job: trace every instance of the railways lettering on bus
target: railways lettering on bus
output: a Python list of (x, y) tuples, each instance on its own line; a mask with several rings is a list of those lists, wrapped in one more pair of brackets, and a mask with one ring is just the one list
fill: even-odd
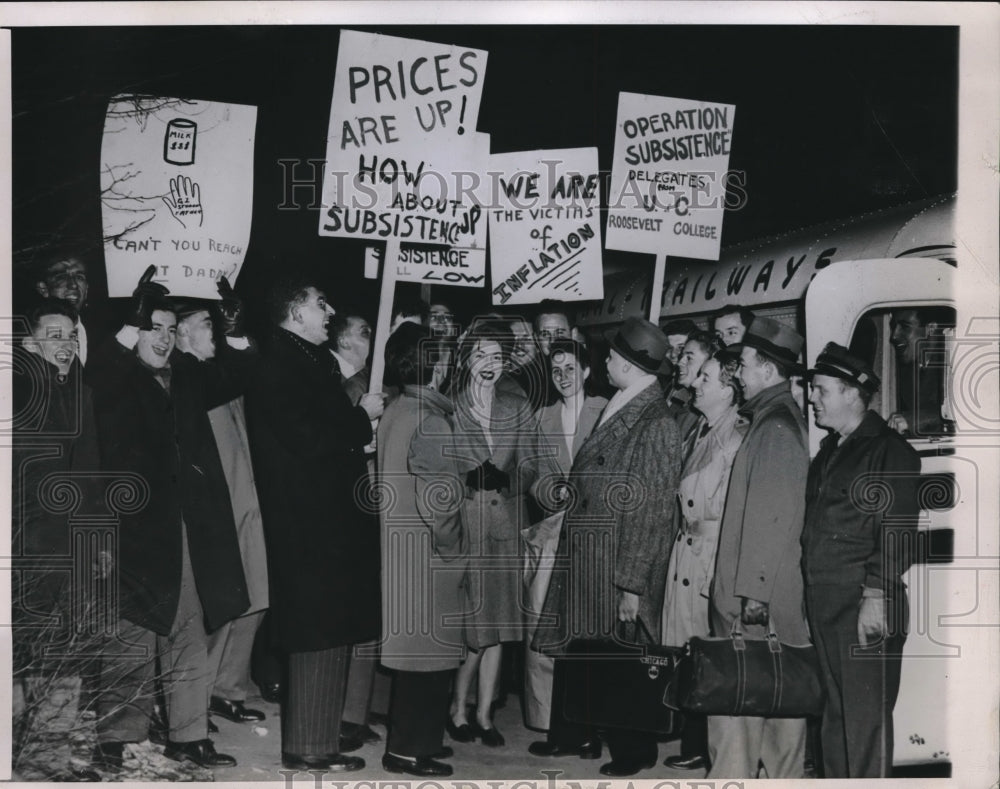
[[(792, 326), (806, 337), (806, 363), (812, 365), (825, 344), (832, 340), (868, 356), (884, 383), (871, 407), (887, 419), (918, 395), (907, 396), (907, 386), (925, 390), (914, 376), (934, 376), (939, 396), (919, 405), (934, 418), (913, 426), (906, 436), (921, 456), (920, 518), (914, 564), (905, 576), (910, 600), (910, 626), (904, 654), (901, 687), (894, 714), (894, 760), (898, 775), (918, 766), (924, 774), (951, 775), (950, 752), (957, 733), (948, 731), (946, 714), (958, 655), (941, 623), (951, 611), (949, 599), (955, 574), (941, 571), (957, 567), (955, 558), (976, 556), (977, 500), (982, 480), (960, 416), (961, 403), (951, 402), (956, 360), (954, 275), (959, 264), (954, 231), (955, 196), (951, 194), (723, 249), (719, 262), (667, 258), (659, 322), (688, 317), (705, 329), (710, 315), (723, 306), (737, 304)], [(605, 300), (578, 315), (578, 323), (587, 334), (601, 332), (631, 316), (649, 316), (651, 275), (618, 270), (605, 276)], [(894, 313), (898, 319), (904, 309), (933, 317), (921, 337), (920, 362), (904, 369), (918, 371), (907, 381), (893, 337)], [(826, 433), (814, 424), (809, 414), (811, 457)]]

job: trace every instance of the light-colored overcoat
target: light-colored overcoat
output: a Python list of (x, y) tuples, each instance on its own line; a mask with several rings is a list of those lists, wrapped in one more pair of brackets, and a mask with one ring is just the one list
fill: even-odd
[(681, 514), (681, 523), (671, 554), (664, 607), (662, 640), (665, 645), (682, 646), (693, 636), (709, 636), (709, 591), (714, 569), (719, 532), (733, 460), (742, 440), (742, 433), (739, 429), (737, 407), (734, 403), (702, 437), (696, 427), (691, 452), (686, 461), (681, 476), (678, 497)]
[[(531, 640), (547, 593), (562, 528), (563, 514), (542, 520), (523, 531), (525, 551), (525, 588), (528, 609), (524, 673), (525, 681), (523, 704), (526, 722), (530, 727), (547, 730), (550, 723), (554, 658), (531, 648)], [(608, 401), (602, 397), (586, 397), (581, 407), (574, 434), (567, 437), (562, 424), (563, 405), (561, 400), (539, 410), (536, 440), (538, 471), (532, 493), (539, 496), (539, 488), (552, 489), (543, 483), (568, 479), (574, 458), (595, 427)]]
[(491, 447), (480, 423), (474, 415), (473, 405), (467, 391), (458, 392), (454, 398), (455, 451), (459, 474), (462, 478), (489, 459), (497, 469), (509, 475), (510, 486), (500, 491), (473, 490), (467, 487), (462, 506), (462, 522), (469, 535), (470, 546), (467, 578), (468, 612), (466, 620), (466, 643), (476, 650), (506, 641), (517, 641), (523, 638), (524, 608), (521, 587), (521, 529), (528, 527), (525, 494), (532, 482), (533, 466), (525, 460), (531, 456), (535, 421), (528, 401), (524, 398), (498, 389), (494, 393), (490, 416)]
[(423, 387), (403, 386), (400, 396), (387, 406), (378, 427), (378, 472), (377, 483), (382, 539), (382, 632), (381, 663), (388, 668), (407, 671), (441, 671), (457, 668), (464, 654), (462, 615), (466, 608), (465, 577), (468, 560), (468, 536), (459, 517), (464, 490), (454, 456), (452, 425), (452, 405), (447, 397)]
[(264, 610), (268, 607), (268, 571), (264, 531), (255, 483), (246, 424), (244, 400), (240, 397), (209, 411), (209, 417), (230, 495), (250, 604), (244, 615)]
[(555, 569), (534, 641), (536, 648), (562, 650), (571, 638), (612, 638), (616, 630), (619, 591), (639, 594), (639, 616), (655, 640), (659, 638), (665, 580), (670, 548), (677, 530), (676, 497), (680, 466), (680, 450), (676, 423), (668, 410), (658, 383), (652, 383), (591, 433), (577, 455), (570, 474), (571, 499), (559, 548), (560, 557), (568, 557), (568, 569)]
[[(716, 635), (727, 635), (741, 611), (741, 597), (768, 603), (771, 620), (781, 641), (791, 644), (807, 644), (810, 636), (805, 622), (800, 537), (804, 521), (808, 453), (805, 421), (785, 382), (765, 389), (750, 399), (739, 412), (748, 424), (744, 439), (734, 459), (720, 533), (712, 595), (712, 626)], [(761, 638), (766, 634), (761, 625), (744, 626), (748, 637)]]

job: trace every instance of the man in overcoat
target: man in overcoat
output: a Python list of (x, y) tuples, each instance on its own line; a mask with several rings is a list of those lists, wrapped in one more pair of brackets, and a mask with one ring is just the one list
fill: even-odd
[(809, 620), (819, 657), (827, 697), (820, 728), (825, 778), (875, 778), (891, 776), (893, 739), (893, 709), (899, 688), (902, 654), (908, 616), (907, 594), (901, 575), (910, 565), (919, 509), (920, 458), (912, 447), (867, 406), (881, 383), (868, 364), (839, 345), (830, 342), (818, 357), (815, 368), (809, 371), (815, 424), (830, 430), (810, 468), (802, 546)]
[[(369, 390), (370, 372), (368, 364), (372, 340), (372, 329), (366, 318), (355, 307), (338, 310), (330, 325), (330, 350), (339, 365), (342, 385), (352, 405), (357, 405), (364, 394)], [(350, 657), (344, 713), (341, 729), (341, 751), (346, 752), (359, 748), (365, 743), (378, 743), (382, 738), (368, 724), (376, 681), (377, 643), (357, 644)], [(375, 447), (372, 443), (365, 450), (370, 475), (375, 472)]]
[[(618, 390), (605, 409), (600, 422), (577, 453), (569, 478), (570, 497), (559, 553), (569, 558), (569, 573), (554, 570), (541, 618), (556, 622), (555, 627), (536, 630), (535, 646), (563, 647), (573, 638), (613, 638), (617, 634), (637, 643), (646, 643), (643, 627), (659, 645), (662, 608), (670, 549), (677, 530), (676, 498), (680, 465), (679, 435), (654, 373), (660, 370), (668, 351), (668, 340), (654, 324), (634, 317), (624, 323), (611, 342), (608, 363), (609, 380)], [(600, 767), (603, 775), (627, 777), (656, 764), (657, 747), (654, 735), (630, 730), (608, 731), (607, 736), (612, 761)], [(557, 700), (553, 708), (549, 740), (581, 743), (593, 734), (570, 725), (560, 715)], [(623, 635), (618, 623), (630, 624)], [(554, 687), (553, 698), (559, 700), (561, 691)]]
[[(748, 638), (764, 638), (769, 620), (781, 642), (800, 645), (810, 642), (804, 612), (799, 540), (803, 524), (808, 457), (806, 424), (790, 392), (789, 375), (795, 371), (803, 340), (796, 332), (772, 319), (756, 318), (740, 344), (729, 347), (740, 354), (739, 375), (747, 400), (740, 412), (747, 432), (734, 459), (721, 526), (711, 601), (711, 624), (715, 636), (728, 636), (736, 622)], [(804, 771), (806, 727), (805, 718), (765, 718), (745, 716), (710, 716), (708, 724), (710, 778), (756, 778), (760, 762), (770, 778), (801, 778)]]
[(325, 345), (333, 312), (322, 292), (306, 279), (287, 279), (276, 284), (269, 293), (268, 308), (274, 330), (247, 398), (250, 439), (268, 550), (272, 623), (280, 649), (288, 655), (288, 685), (283, 716), (283, 764), (290, 769), (353, 770), (364, 768), (364, 760), (339, 753), (339, 738), (350, 646), (376, 637), (380, 634), (379, 542), (363, 449), (372, 439), (371, 421), (382, 414), (382, 396), (365, 394), (353, 407), (341, 384), (339, 367)]
[[(267, 564), (262, 521), (256, 490), (246, 427), (244, 400), (241, 396), (210, 410), (209, 417), (229, 491), (240, 548), (250, 604), (245, 612), (210, 634), (208, 638), (208, 673), (211, 695), (209, 707), (211, 713), (235, 722), (261, 721), (266, 717), (262, 711), (245, 707), (250, 680), (251, 652), (255, 636), (268, 605), (268, 587)], [(215, 359), (217, 351), (216, 334), (223, 336), (242, 336), (242, 305), (224, 277), (219, 289), (227, 295), (218, 306), (210, 302), (190, 299), (178, 303), (177, 349), (205, 362)]]
[(102, 660), (96, 763), (105, 768), (121, 767), (123, 743), (145, 740), (152, 710), (154, 657), (159, 654), (167, 706), (169, 733), (164, 755), (204, 766), (232, 766), (234, 758), (216, 752), (207, 735), (207, 633), (243, 613), (249, 604), (238, 541), (225, 478), (207, 412), (240, 394), (247, 360), (242, 352), (233, 351), (225, 362), (209, 364), (175, 350), (176, 316), (162, 286), (150, 281), (155, 269), (150, 265), (135, 292), (125, 327), (94, 350), (85, 374), (92, 386), (102, 461), (107, 470), (127, 470), (143, 481), (145, 489), (129, 491), (134, 506), (121, 508), (116, 553), (113, 558), (118, 585), (119, 606), (116, 636), (107, 640)]

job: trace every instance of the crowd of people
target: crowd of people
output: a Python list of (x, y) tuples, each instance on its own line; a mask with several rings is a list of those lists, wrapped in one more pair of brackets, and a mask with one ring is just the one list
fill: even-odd
[[(598, 759), (607, 745), (606, 777), (633, 776), (658, 764), (657, 735), (566, 719), (555, 661), (573, 639), (604, 638), (678, 646), (695, 636), (776, 633), (785, 644), (816, 644), (827, 698), (817, 745), (807, 749), (806, 719), (687, 715), (672, 770), (707, 769), (709, 778), (802, 778), (808, 757), (826, 777), (886, 777), (892, 765), (892, 722), (907, 615), (904, 584), (917, 517), (918, 457), (907, 441), (868, 406), (881, 385), (870, 360), (831, 342), (808, 371), (800, 363), (804, 338), (790, 327), (737, 305), (721, 309), (704, 329), (685, 319), (658, 325), (630, 317), (607, 337), (585, 340), (566, 305), (555, 302), (478, 317), (461, 327), (447, 302), (397, 304), (386, 347), (385, 389), (368, 391), (373, 328), (360, 310), (334, 307), (313, 280), (291, 277), (276, 281), (267, 293), (268, 332), (248, 337), (244, 303), (223, 278), (217, 302), (173, 297), (145, 272), (114, 332), (99, 338), (89, 329), (87, 268), (79, 256), (61, 254), (38, 266), (15, 373), (15, 666), (24, 708), (41, 671), (39, 634), (70, 599), (70, 631), (99, 634), (99, 668), (88, 681), (99, 734), (93, 765), (103, 773), (120, 769), (127, 744), (157, 737), (166, 756), (211, 768), (236, 764), (212, 745), (212, 716), (259, 722), (265, 713), (248, 707), (252, 651), (264, 650), (283, 668), (260, 687), (282, 703), (282, 763), (291, 770), (355, 771), (366, 765), (350, 752), (381, 737), (369, 726), (379, 665), (392, 675), (383, 768), (415, 776), (448, 776), (453, 742), (507, 747), (493, 719), (505, 656), (520, 658), (525, 725), (547, 734), (529, 747), (533, 756)], [(85, 577), (45, 562), (75, 555), (78, 515), (114, 509), (113, 535), (87, 554)], [(816, 424), (830, 432), (810, 461), (804, 408), (792, 393), (804, 385)], [(75, 512), (53, 506), (52, 475), (76, 484)], [(83, 588), (98, 613), (79, 615)], [(867, 482), (890, 494), (869, 497), (857, 486)]]

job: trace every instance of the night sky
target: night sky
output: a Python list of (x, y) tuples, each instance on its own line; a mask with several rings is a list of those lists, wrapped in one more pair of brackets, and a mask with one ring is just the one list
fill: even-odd
[[(749, 201), (741, 211), (726, 211), (723, 245), (956, 190), (958, 28), (927, 27), (745, 26), (440, 26), (351, 28), (483, 49), (489, 53), (478, 130), (492, 134), (492, 152), (598, 146), (601, 170), (610, 169), (619, 90), (733, 104), (737, 107), (730, 168), (745, 171)], [(100, 263), (99, 165), (103, 124), (108, 98), (118, 93), (138, 93), (257, 105), (253, 230), (238, 290), (254, 299), (280, 266), (314, 266), (337, 302), (377, 303), (377, 283), (362, 280), (362, 241), (318, 237), (317, 209), (279, 210), (286, 183), (280, 159), (300, 159), (299, 178), (307, 176), (306, 159), (324, 159), (339, 27), (15, 28), (12, 38), (13, 134), (13, 230), (15, 261), (30, 257), (32, 249), (53, 239), (95, 249)], [(466, 312), (488, 306), (487, 290), (449, 289), (463, 298)], [(650, 257), (605, 250), (605, 263), (649, 267)], [(93, 298), (104, 292), (102, 265), (92, 266)]]

